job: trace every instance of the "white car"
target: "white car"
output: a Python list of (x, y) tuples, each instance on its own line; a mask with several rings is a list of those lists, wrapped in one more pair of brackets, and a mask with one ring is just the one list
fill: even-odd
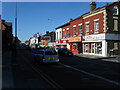
[(46, 63), (58, 63), (59, 61), (58, 55), (56, 51), (54, 50), (49, 50), (45, 49), (47, 50), (39, 50), (34, 53), (34, 59), (39, 62)]

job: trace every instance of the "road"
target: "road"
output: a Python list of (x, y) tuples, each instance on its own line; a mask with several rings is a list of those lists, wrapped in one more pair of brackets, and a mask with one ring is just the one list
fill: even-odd
[(60, 57), (60, 63), (56, 64), (41, 64), (37, 62), (34, 62), (34, 60), (31, 52), (29, 51), (24, 50), (20, 50), (19, 49), (18, 54), (20, 54), (25, 58), (24, 61), (30, 68), (31, 66), (31, 70), (35, 72), (34, 74), (36, 74), (42, 78), (47, 82), (50, 83), (48, 84), (54, 88), (119, 88), (120, 82), (120, 80), (119, 75), (120, 77), (119, 68), (120, 64), (111, 62), (106, 62), (102, 60), (98, 59), (91, 59), (74, 56), (72, 57)]

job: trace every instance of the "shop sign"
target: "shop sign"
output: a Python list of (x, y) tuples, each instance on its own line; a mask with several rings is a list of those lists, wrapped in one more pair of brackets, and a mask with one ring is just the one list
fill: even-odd
[(105, 39), (105, 34), (98, 34), (100, 35), (96, 34), (98, 35), (91, 35), (85, 36), (82, 38), (86, 41), (89, 41), (94, 40), (92, 41), (97, 40)]
[(68, 38), (68, 42), (80, 42), (81, 41), (81, 37), (70, 37), (72, 38)]
[(46, 41), (51, 42), (51, 37), (49, 36), (43, 36), (42, 35), (41, 40), (45, 40)]
[(56, 43), (59, 43), (57, 40)]
[(40, 45), (48, 45), (48, 41), (46, 40), (42, 40), (44, 41), (37, 43)]
[(67, 41), (65, 40), (61, 43), (66, 44), (67, 44)]

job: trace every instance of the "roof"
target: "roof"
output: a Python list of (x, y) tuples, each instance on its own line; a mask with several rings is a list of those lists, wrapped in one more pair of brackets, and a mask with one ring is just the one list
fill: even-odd
[[(109, 6), (114, 4), (115, 3), (120, 2), (120, 1), (114, 1), (116, 2), (108, 3), (105, 5), (101, 7), (96, 8), (93, 12), (93, 13), (98, 10)], [(72, 21), (73, 21), (82, 17), (85, 15), (89, 14), (90, 13), (92, 12), (88, 12), (86, 13), (85, 13), (80, 16), (76, 18), (71, 20)], [(66, 23), (56, 28), (56, 29), (61, 28), (65, 26), (70, 25), (70, 22)]]
[[(108, 7), (108, 6), (113, 5), (114, 3), (117, 3), (118, 1), (112, 3), (108, 3), (105, 5), (101, 7), (99, 7), (97, 8), (93, 11), (94, 12), (100, 9), (102, 9), (102, 8)], [(88, 12), (81, 15), (82, 15), (76, 18), (71, 21), (74, 21), (74, 20), (78, 19), (84, 16), (84, 15), (89, 14), (90, 12)], [(119, 1), (120, 2), (120, 1)]]
[(70, 22), (66, 23), (54, 29), (62, 28), (62, 27), (70, 25)]
[(6, 26), (10, 26), (8, 27), (12, 26), (12, 23), (10, 22), (5, 22), (3, 24)]

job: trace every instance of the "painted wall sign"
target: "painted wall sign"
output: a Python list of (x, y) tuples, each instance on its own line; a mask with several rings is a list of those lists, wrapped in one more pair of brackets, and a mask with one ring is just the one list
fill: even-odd
[(98, 40), (105, 39), (105, 34), (96, 34), (94, 35), (87, 35), (83, 37), (83, 40), (86, 41), (91, 41)]
[(70, 37), (72, 38), (68, 38), (68, 42), (80, 42), (81, 41), (81, 37)]

